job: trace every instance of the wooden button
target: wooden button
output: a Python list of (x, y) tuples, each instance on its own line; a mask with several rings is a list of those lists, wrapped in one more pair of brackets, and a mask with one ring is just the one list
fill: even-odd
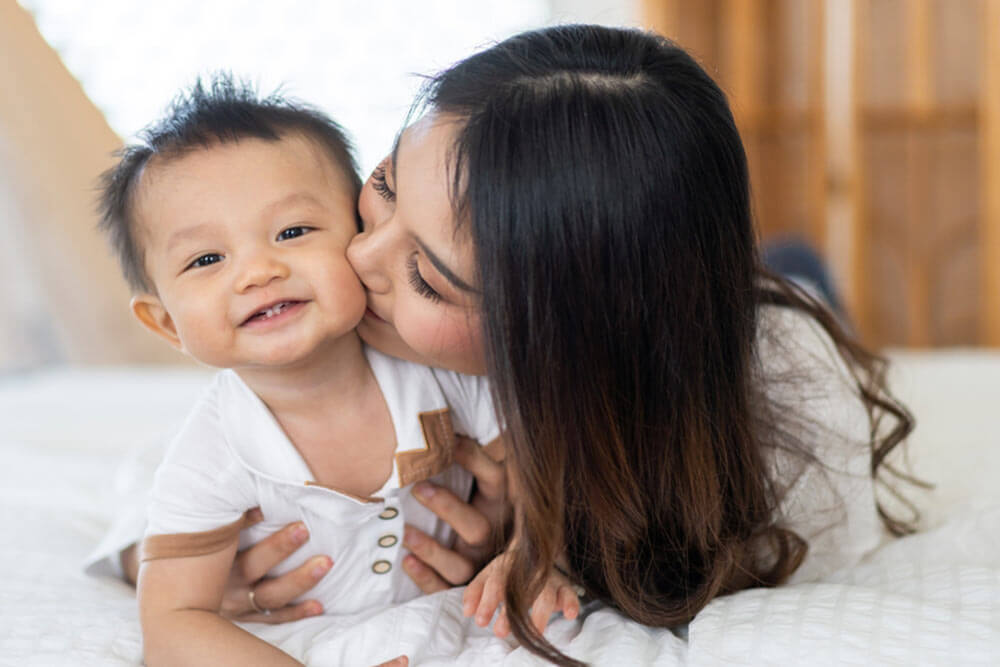
[(392, 534), (387, 534), (382, 536), (378, 540), (378, 546), (386, 548), (391, 547), (395, 545), (398, 541), (397, 536)]
[(391, 507), (387, 507), (378, 515), (380, 519), (387, 520), (393, 519), (399, 515), (398, 509)]
[(392, 566), (390, 562), (386, 560), (377, 560), (372, 566), (372, 571), (377, 574), (383, 574), (387, 573), (391, 570)]

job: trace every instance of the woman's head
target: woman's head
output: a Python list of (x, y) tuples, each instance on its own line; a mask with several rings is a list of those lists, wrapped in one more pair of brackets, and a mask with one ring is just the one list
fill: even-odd
[[(351, 258), (369, 289), (374, 317), (364, 324), (372, 342), (433, 363), (483, 372), (478, 313), (524, 312), (546, 297), (540, 311), (573, 310), (564, 323), (599, 318), (626, 302), (631, 313), (666, 307), (676, 310), (680, 320), (699, 304), (684, 300), (675, 285), (700, 284), (704, 271), (726, 272), (722, 282), (751, 284), (754, 255), (744, 154), (723, 95), (688, 55), (662, 38), (635, 31), (575, 26), (523, 34), (467, 59), (430, 82), (425, 94), (427, 115), (402, 133), (394, 150), (366, 183), (360, 202), (365, 231), (352, 245)], [(468, 344), (458, 360), (445, 340), (427, 340), (428, 331), (443, 332), (448, 343), (459, 332)], [(541, 286), (548, 290), (525, 305), (518, 293)], [(698, 287), (688, 290), (704, 303), (708, 297)], [(672, 296), (659, 300), (644, 287)], [(526, 321), (537, 336), (546, 329)], [(378, 318), (395, 326), (380, 328)]]

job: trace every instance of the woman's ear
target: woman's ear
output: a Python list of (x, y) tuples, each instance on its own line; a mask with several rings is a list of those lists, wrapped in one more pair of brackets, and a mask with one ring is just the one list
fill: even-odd
[(149, 330), (165, 340), (176, 349), (183, 351), (183, 345), (170, 315), (157, 297), (149, 294), (141, 294), (132, 297), (130, 304), (131, 310), (137, 319)]

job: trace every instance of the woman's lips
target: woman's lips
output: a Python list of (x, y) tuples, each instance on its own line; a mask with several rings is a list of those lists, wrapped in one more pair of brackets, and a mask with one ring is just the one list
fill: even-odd
[(379, 322), (385, 322), (385, 320), (377, 315), (371, 308), (367, 308), (365, 313), (366, 317), (370, 317), (375, 320)]

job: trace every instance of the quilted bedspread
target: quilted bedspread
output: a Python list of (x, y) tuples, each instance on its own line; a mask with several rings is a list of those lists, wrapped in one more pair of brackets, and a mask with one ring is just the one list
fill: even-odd
[[(995, 411), (981, 410), (1000, 398), (1000, 359), (963, 357), (944, 360), (901, 355), (900, 382), (917, 416), (929, 409), (927, 439), (914, 444), (916, 472), (939, 483), (939, 489), (925, 498), (927, 528), (914, 536), (888, 542), (857, 566), (816, 583), (742, 592), (716, 599), (685, 628), (671, 631), (642, 627), (599, 605), (587, 607), (580, 621), (555, 620), (546, 636), (570, 655), (596, 665), (631, 665), (1000, 664), (1000, 498), (995, 481), (1000, 471)], [(0, 572), (0, 665), (141, 665), (141, 640), (133, 589), (116, 580), (86, 577), (79, 566), (108, 525), (114, 472), (125, 452), (149, 440), (185, 413), (206, 376), (203, 372), (142, 369), (55, 371), (0, 380)], [(415, 665), (537, 664), (537, 660), (511, 641), (500, 640), (461, 617), (461, 590), (453, 590), (372, 614), (353, 617), (322, 617), (283, 627), (249, 627), (311, 665), (369, 665), (406, 653)]]

